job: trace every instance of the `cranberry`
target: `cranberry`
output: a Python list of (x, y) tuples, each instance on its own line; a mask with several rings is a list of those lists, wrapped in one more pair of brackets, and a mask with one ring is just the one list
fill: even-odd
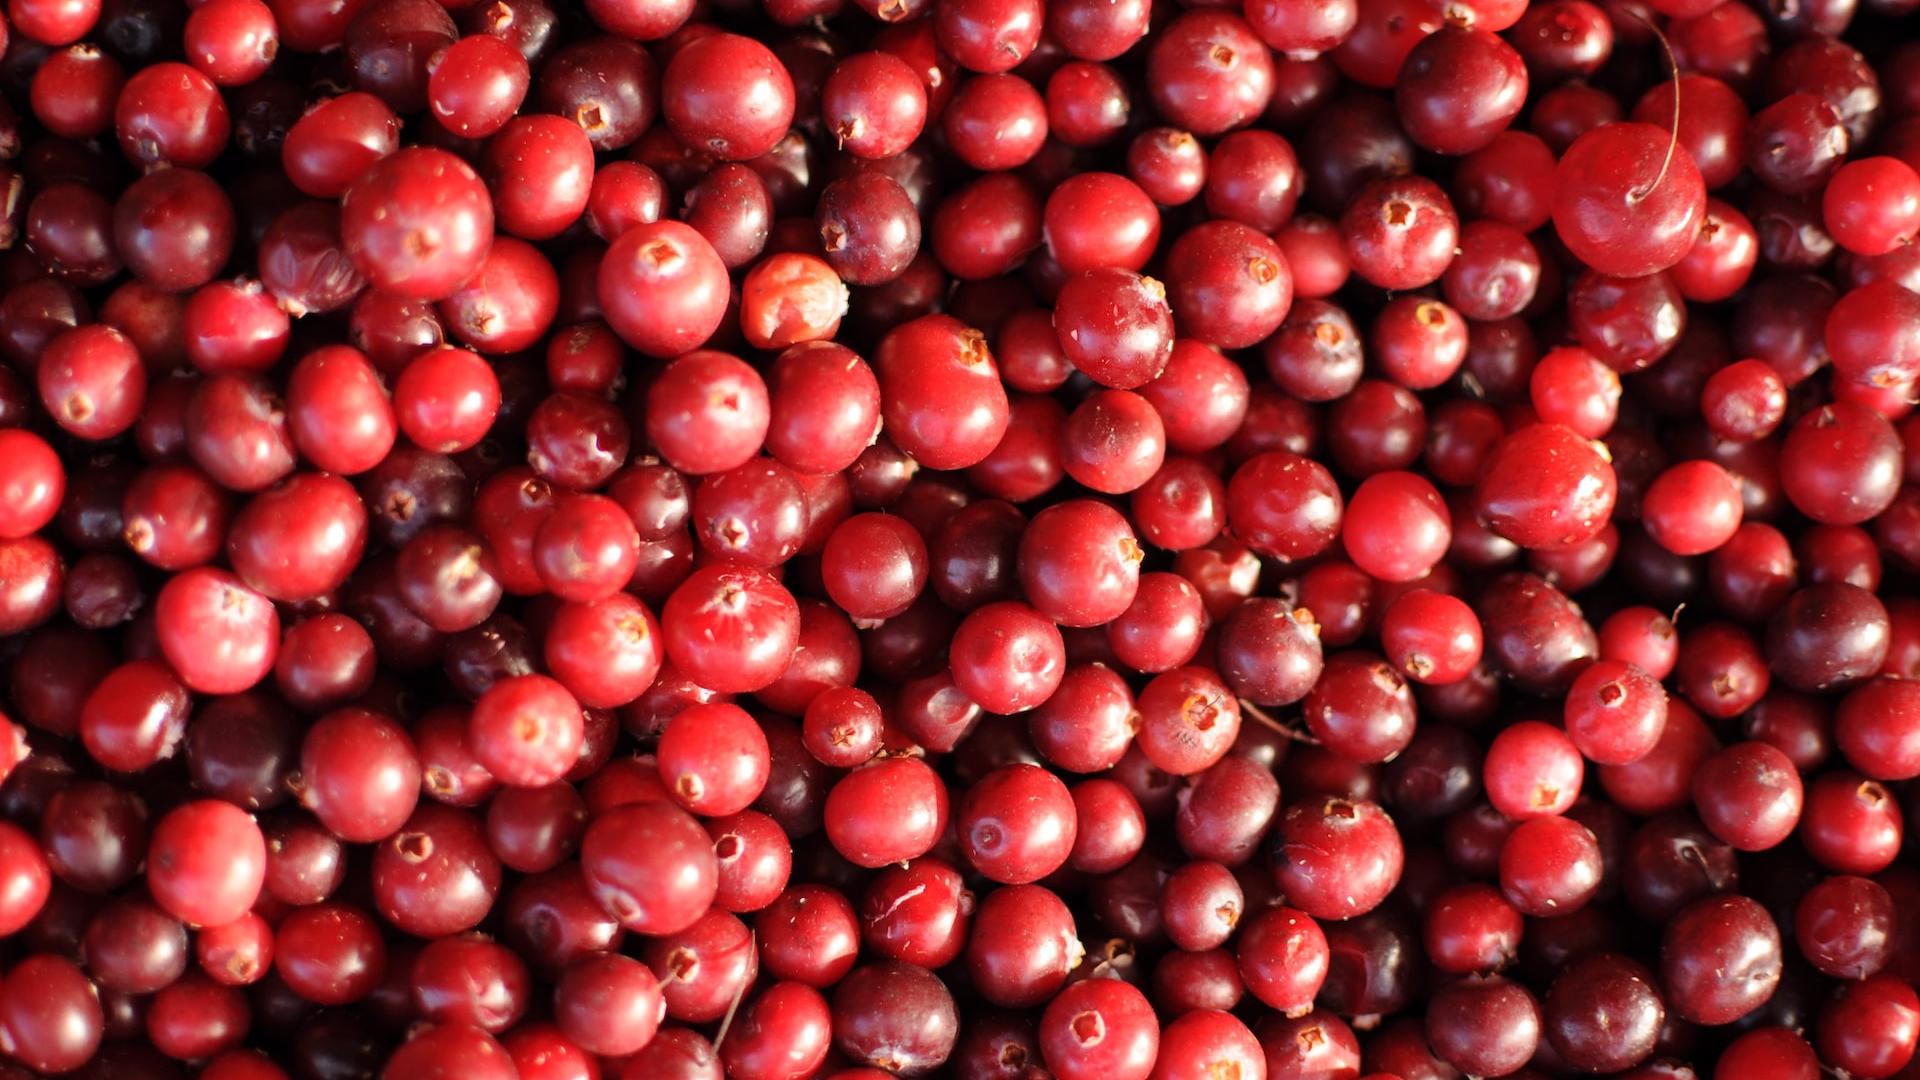
[(1091, 979), (1072, 984), (1049, 1004), (1040, 1023), (1040, 1045), (1047, 1067), (1063, 1080), (1085, 1080), (1102, 1075), (1120, 1080), (1146, 1080), (1159, 1050), (1160, 1034), (1158, 1022), (1144, 996), (1128, 983), (1115, 979)]
[(0, 1014), (10, 1038), (9, 1055), (30, 1068), (51, 1072), (67, 1072), (80, 1068), (93, 1057), (103, 1037), (103, 1012), (95, 988), (73, 962), (54, 955), (42, 953), (29, 956), (9, 971), (4, 988), (0, 988)]
[(1725, 1023), (1750, 1013), (1770, 996), (1781, 977), (1781, 955), (1778, 931), (1769, 915), (1757, 903), (1741, 895), (1705, 898), (1682, 910), (1664, 930), (1661, 952), (1662, 978), (1668, 1001), (1678, 1015), (1695, 1023)]
[(346, 254), (375, 287), (414, 299), (443, 300), (480, 268), (492, 241), (493, 209), (480, 178), (465, 162), (443, 151), (415, 147), (382, 157), (349, 184), (342, 198), (340, 228)]
[(677, 49), (662, 75), (661, 108), (667, 122), (681, 142), (725, 160), (747, 160), (768, 151), (786, 131), (794, 115), (794, 88), (787, 70), (763, 44), (734, 34), (710, 34)]

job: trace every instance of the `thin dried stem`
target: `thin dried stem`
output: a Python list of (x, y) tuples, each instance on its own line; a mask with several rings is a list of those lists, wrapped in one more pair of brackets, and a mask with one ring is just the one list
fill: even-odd
[(1242, 698), (1239, 703), (1243, 715), (1250, 717), (1256, 722), (1284, 736), (1290, 740), (1310, 745), (1320, 745), (1320, 741), (1308, 733), (1287, 725), (1275, 718), (1258, 706)]
[(1669, 68), (1673, 92), (1669, 143), (1661, 166), (1653, 180), (1643, 188), (1634, 189), (1628, 193), (1629, 202), (1637, 202), (1652, 194), (1664, 179), (1671, 165), (1678, 144), (1678, 129), (1681, 117), (1681, 73), (1669, 39), (1651, 19), (1637, 10), (1628, 9), (1628, 12), (1645, 24), (1661, 45)]

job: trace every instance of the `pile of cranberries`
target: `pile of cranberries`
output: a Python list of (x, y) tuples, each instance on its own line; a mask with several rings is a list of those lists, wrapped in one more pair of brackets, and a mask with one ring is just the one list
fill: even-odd
[(4, 0), (0, 138), (0, 1079), (165, 1080), (1560, 1080), (1919, 1080), (1920, 777), (1920, 0)]

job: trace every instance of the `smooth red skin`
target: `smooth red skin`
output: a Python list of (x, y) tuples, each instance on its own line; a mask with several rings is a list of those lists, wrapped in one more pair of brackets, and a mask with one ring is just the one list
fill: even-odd
[(677, 807), (662, 803), (638, 803), (619, 807), (593, 820), (581, 842), (581, 864), (594, 897), (628, 929), (647, 934), (675, 934), (692, 925), (711, 903), (717, 889), (717, 868), (711, 840), (693, 817)]
[(1121, 664), (1143, 673), (1156, 674), (1187, 664), (1199, 653), (1209, 620), (1199, 589), (1175, 573), (1143, 574), (1132, 604), (1106, 626), (1107, 644)]
[(1425, 589), (1416, 589), (1395, 599), (1383, 614), (1380, 629), (1383, 651), (1399, 670), (1414, 682), (1437, 686), (1454, 684), (1470, 676), (1484, 650), (1484, 638), (1478, 616), (1459, 598)]
[(309, 353), (296, 364), (288, 377), (287, 394), (290, 433), (301, 456), (321, 470), (347, 476), (363, 473), (381, 462), (392, 448), (398, 434), (397, 418), (379, 373), (363, 353), (346, 346), (327, 346)]
[(1488, 746), (1484, 770), (1489, 801), (1509, 819), (1522, 820), (1564, 813), (1578, 799), (1584, 774), (1584, 762), (1570, 738), (1561, 730), (1537, 721), (1523, 721), (1499, 732)]
[(1856, 773), (1842, 771), (1826, 773), (1807, 784), (1799, 839), (1816, 861), (1833, 872), (1860, 875), (1876, 874), (1890, 865), (1899, 849), (1905, 831), (1900, 812), (1887, 788)]
[(1833, 740), (1851, 766), (1873, 780), (1898, 781), (1920, 775), (1920, 750), (1906, 725), (1917, 703), (1916, 688), (1905, 680), (1880, 677), (1854, 689), (1842, 698), (1833, 716)]
[(735, 356), (704, 350), (677, 357), (660, 372), (649, 390), (646, 417), (647, 436), (670, 464), (684, 473), (702, 475), (731, 470), (751, 460), (768, 434), (770, 409), (768, 390), (759, 373)]
[[(100, 17), (102, 5), (91, 0), (46, 4), (34, 3), (29, 0), (14, 0), (8, 5), (7, 20), (11, 27), (32, 41), (51, 46), (66, 45), (86, 34)], [(0, 45), (5, 45), (5, 38), (0, 38)]]
[(498, 237), (479, 266), (440, 306), (441, 315), (454, 339), (488, 355), (501, 355), (527, 350), (545, 338), (557, 315), (560, 293), (559, 280), (547, 258), (529, 244), (514, 237)]
[[(1581, 672), (1569, 689), (1563, 717), (1567, 734), (1587, 759), (1600, 766), (1628, 764), (1645, 756), (1657, 746), (1666, 725), (1666, 693), (1648, 671), (1610, 653), (1605, 627), (1600, 633), (1602, 659)], [(1658, 708), (1639, 708), (1641, 701), (1658, 700)]]
[(816, 990), (799, 982), (777, 982), (743, 1005), (727, 1037), (718, 1048), (727, 1076), (746, 1080), (776, 1080), (811, 1075), (822, 1065), (831, 1047), (831, 1015), (826, 1000)]
[(881, 391), (883, 424), (892, 441), (926, 468), (965, 469), (988, 458), (1007, 431), (1009, 419), (1007, 394), (982, 334), (945, 315), (927, 315), (896, 327), (883, 338), (872, 360)]
[(1360, 191), (1349, 203), (1339, 222), (1347, 256), (1355, 274), (1385, 290), (1410, 290), (1430, 284), (1442, 276), (1458, 243), (1459, 220), (1446, 193), (1431, 181), (1417, 176), (1375, 181)]
[(843, 346), (828, 342), (806, 342), (787, 348), (775, 361), (768, 375), (769, 415), (765, 438), (767, 452), (791, 468), (808, 474), (829, 474), (847, 469), (871, 443), (880, 426), (881, 395), (878, 381), (866, 362)]
[(533, 557), (535, 569), (546, 592), (564, 601), (587, 603), (611, 597), (632, 579), (638, 560), (640, 540), (629, 516), (612, 500), (599, 495), (568, 494), (557, 500), (554, 509), (535, 531)]
[(1137, 184), (1119, 174), (1092, 172), (1075, 175), (1053, 189), (1047, 196), (1043, 213), (1042, 235), (1048, 250), (1064, 272), (1073, 274), (1108, 266), (1137, 272), (1144, 267), (1160, 240), (1161, 226), (1159, 211)]
[(766, 783), (769, 769), (767, 740), (755, 721), (740, 707), (723, 703), (694, 704), (676, 715), (668, 724), (656, 751), (662, 780), (683, 807), (704, 817), (723, 817), (743, 811), (759, 797)]
[(878, 513), (855, 515), (839, 525), (829, 537), (820, 557), (828, 596), (852, 619), (887, 619), (903, 613), (924, 589), (928, 572), (926, 544), (911, 525), (899, 517)]
[(1026, 502), (1052, 491), (1065, 477), (1065, 459), (1068, 445), (1067, 416), (1063, 408), (1053, 397), (1041, 395), (1018, 395), (1009, 399), (1007, 431), (985, 458), (967, 469), (967, 477), (984, 494), (1007, 502)]
[(949, 648), (949, 664), (956, 686), (983, 709), (1005, 715), (1020, 713), (1044, 703), (1058, 687), (1066, 669), (1064, 645), (1052, 621), (1029, 606), (1012, 601), (986, 605), (968, 614), (955, 630)]
[(421, 938), (440, 938), (474, 928), (492, 908), (499, 891), (501, 866), (489, 846), (484, 827), (476, 815), (437, 803), (424, 803), (375, 851), (372, 860), (372, 895), (383, 920)]
[(1447, 27), (1423, 39), (1408, 52), (1395, 83), (1395, 98), (1399, 116), (1409, 135), (1422, 146), (1437, 153), (1464, 155), (1484, 148), (1517, 116), (1527, 97), (1529, 80), (1520, 54), (1486, 27)]
[(1892, 975), (1879, 975), (1858, 983), (1845, 984), (1837, 996), (1824, 1007), (1815, 1026), (1815, 1040), (1823, 1059), (1857, 1077), (1874, 1078), (1893, 1076), (1905, 1068), (1914, 1056), (1916, 1042), (1920, 1040), (1920, 999), (1907, 981)]
[(1486, 147), (1464, 157), (1455, 171), (1452, 194), (1460, 209), (1469, 216), (1490, 218), (1528, 233), (1547, 223), (1551, 216), (1556, 161), (1553, 152), (1539, 137), (1525, 132), (1509, 130), (1494, 137)]
[(1329, 953), (1326, 937), (1312, 917), (1288, 907), (1275, 907), (1253, 914), (1240, 930), (1234, 946), (1238, 971), (1248, 991), (1269, 1007), (1288, 1016), (1309, 1010), (1328, 973)]
[(180, 1060), (201, 1060), (234, 1047), (244, 1039), (251, 1021), (249, 1001), (237, 990), (215, 982), (195, 971), (155, 994), (149, 1003), (145, 1026), (148, 1039), (155, 1048), (170, 1057)]
[(65, 574), (64, 562), (51, 543), (37, 536), (29, 536), (18, 540), (0, 541), (0, 587), (0, 634), (17, 634), (43, 624), (60, 610)]
[(435, 118), (455, 134), (468, 138), (484, 138), (498, 132), (514, 116), (527, 92), (530, 80), (529, 65), (517, 47), (491, 34), (474, 34), (455, 42), (439, 55), (428, 81), (428, 101)]
[(1306, 559), (1325, 550), (1336, 537), (1344, 510), (1343, 500), (1328, 471), (1320, 464), (1281, 449), (1261, 454), (1240, 466), (1229, 480), (1227, 494), (1228, 522), (1237, 536), (1259, 553), (1286, 560)]
[(270, 969), (273, 952), (274, 929), (266, 920), (251, 912), (226, 925), (200, 928), (194, 938), (195, 959), (200, 969), (216, 982), (232, 986), (250, 985), (264, 977)]
[(1074, 366), (1101, 385), (1121, 389), (1135, 389), (1161, 374), (1169, 359), (1173, 342), (1173, 318), (1163, 289), (1156, 282), (1124, 269), (1105, 267), (1074, 274), (1061, 287), (1055, 303), (1053, 322), (1061, 347)]
[(1784, 381), (1765, 361), (1750, 359), (1736, 362), (1713, 373), (1702, 389), (1701, 410), (1714, 433), (1723, 438), (1743, 441), (1764, 438), (1776, 429), (1786, 414), (1787, 388)]
[(1048, 131), (1046, 102), (1029, 81), (1011, 73), (975, 76), (961, 83), (939, 118), (946, 138), (957, 157), (970, 167), (985, 172), (1016, 168), (1032, 160), (1044, 144)]
[(609, 242), (633, 226), (660, 219), (667, 199), (665, 183), (655, 170), (637, 162), (617, 161), (595, 170), (584, 219), (595, 235)]
[[(1679, 145), (1697, 165), (1708, 190), (1721, 189), (1744, 170), (1749, 112), (1745, 103), (1733, 88), (1711, 75), (1689, 71), (1677, 80), (1681, 107), (1679, 114)], [(1664, 80), (1652, 87), (1635, 103), (1631, 116), (1632, 121), (1673, 130), (1675, 81)]]
[[(187, 298), (181, 316), (186, 355), (196, 370), (209, 374), (269, 371), (283, 357), (290, 335), (290, 318), (259, 280), (238, 278), (228, 281), (216, 281), (199, 288)], [(151, 388), (157, 397), (165, 383)], [(333, 350), (322, 348), (316, 352), (327, 353)]]
[(611, 2), (607, 0), (589, 0), (585, 8), (595, 24), (616, 35), (638, 41), (655, 41), (667, 37), (682, 27), (693, 14), (694, 4), (685, 0), (670, 0), (641, 4)]
[[(421, 768), (411, 740), (403, 729), (385, 716), (350, 707), (326, 715), (309, 728), (303, 740), (300, 769), (304, 786), (300, 801), (335, 835), (352, 843), (372, 843), (397, 831), (414, 809), (420, 788)], [(357, 771), (372, 771), (377, 798), (369, 800), (349, 775), (334, 770), (350, 762)]]
[(1836, 876), (1824, 880), (1801, 897), (1795, 911), (1794, 936), (1799, 950), (1822, 974), (1849, 980), (1869, 978), (1884, 968), (1894, 956), (1895, 900), (1884, 887), (1868, 878)]
[(663, 641), (659, 621), (642, 602), (623, 592), (597, 601), (563, 603), (555, 613), (545, 638), (544, 655), (548, 669), (585, 707), (612, 708), (633, 702), (652, 685), (664, 660)]
[(167, 164), (178, 168), (203, 169), (212, 163), (225, 147), (232, 127), (228, 110), (215, 84), (199, 71), (182, 63), (162, 62), (137, 71), (128, 80), (116, 102), (114, 125), (121, 147), (128, 159), (149, 168)]
[(485, 360), (463, 348), (435, 348), (408, 361), (394, 381), (394, 405), (400, 430), (420, 448), (441, 454), (456, 454), (479, 443), (493, 425), (501, 400), (499, 381)]
[(1211, 450), (1229, 441), (1243, 424), (1250, 408), (1250, 389), (1245, 371), (1215, 350), (1187, 340), (1176, 340), (1166, 367), (1159, 376), (1139, 389), (1139, 394), (1150, 403), (1164, 425), (1166, 446), (1174, 452), (1196, 454)]
[(590, 203), (594, 173), (593, 144), (582, 128), (562, 117), (526, 114), (507, 121), (500, 132), (488, 140), (481, 167), (492, 197), (499, 230), (529, 241), (546, 240), (561, 233), (581, 218)]
[(598, 295), (608, 323), (631, 346), (651, 356), (668, 357), (687, 353), (705, 343), (721, 325), (728, 303), (727, 270), (709, 242), (690, 227), (679, 222), (661, 221), (630, 227), (606, 250), (598, 272)]
[(783, 891), (755, 920), (763, 936), (759, 959), (773, 978), (790, 979), (823, 990), (840, 981), (853, 968), (859, 953), (859, 924), (852, 905), (838, 892), (820, 885), (797, 885)]
[(245, 586), (237, 576), (222, 570), (199, 567), (174, 576), (161, 590), (155, 605), (160, 650), (187, 686), (203, 693), (225, 694), (242, 692), (256, 684), (271, 671), (277, 655), (280, 628), (279, 617), (268, 600)]
[(1899, 441), (1886, 420), (1861, 404), (1837, 401), (1806, 413), (1790, 428), (1782, 447), (1781, 485), (1790, 503), (1822, 525), (1858, 524), (1877, 515), (1893, 502), (1900, 473)]
[(183, 33), (183, 44), (188, 60), (219, 85), (230, 87), (244, 86), (266, 73), (278, 51), (279, 33), (272, 9), (258, 0), (210, 0), (189, 14)]
[(1828, 231), (1841, 247), (1862, 256), (1883, 255), (1898, 249), (1920, 231), (1920, 176), (1908, 163), (1892, 157), (1868, 157), (1844, 164), (1829, 181), (1822, 197), (1822, 213)]
[(196, 926), (218, 926), (230, 923), (246, 913), (260, 893), (265, 874), (266, 846), (258, 827), (246, 812), (225, 802), (203, 800), (178, 807), (156, 823), (148, 848), (148, 886), (157, 903), (184, 922)]
[(319, 103), (289, 129), (282, 147), (282, 160), (287, 176), (303, 193), (316, 198), (339, 198), (347, 189), (349, 183), (377, 161), (399, 149), (400, 122), (391, 109), (375, 95), (355, 90)]
[(1219, 10), (1189, 12), (1176, 19), (1158, 34), (1147, 55), (1147, 86), (1156, 110), (1170, 122), (1202, 136), (1214, 136), (1248, 123), (1260, 115), (1273, 94), (1274, 60), (1250, 25), (1236, 14)]
[(578, 703), (562, 684), (546, 676), (529, 674), (497, 681), (476, 701), (468, 722), (469, 744), (474, 755), (490, 774), (511, 786), (538, 787), (561, 780), (577, 761), (585, 731)]
[(911, 860), (931, 850), (947, 823), (949, 803), (945, 787), (924, 763), (914, 758), (881, 758), (841, 777), (832, 787), (825, 804), (825, 829), (832, 846), (852, 863), (870, 868)]
[(1722, 1053), (1715, 1066), (1712, 1080), (1738, 1080), (1742, 1077), (1763, 1074), (1783, 1080), (1815, 1080), (1821, 1073), (1819, 1061), (1814, 1051), (1805, 1039), (1788, 1029), (1776, 1026), (1766, 1026), (1750, 1030), (1733, 1041)]
[[(1287, 862), (1275, 866), (1274, 879), (1291, 904), (1317, 919), (1342, 919), (1365, 913), (1376, 907), (1399, 880), (1405, 855), (1386, 813), (1370, 802), (1352, 802), (1342, 799), (1320, 799), (1291, 805), (1280, 815), (1273, 847), (1285, 854)], [(1346, 848), (1351, 861), (1341, 866), (1330, 865), (1328, 852)], [(1302, 860), (1309, 853), (1318, 853), (1318, 858)]]
[(210, 282), (227, 263), (235, 240), (234, 205), (218, 183), (203, 173), (182, 167), (149, 175), (129, 186), (116, 202), (113, 225), (116, 249), (133, 275), (146, 285), (167, 291), (186, 291)]
[(1882, 389), (1907, 384), (1920, 377), (1920, 341), (1913, 330), (1914, 320), (1920, 317), (1920, 304), (1916, 304), (1914, 294), (1890, 281), (1867, 282), (1849, 291), (1836, 302), (1828, 315), (1824, 339), (1836, 373), (1854, 382)]
[(1584, 907), (1599, 888), (1602, 868), (1601, 852), (1592, 832), (1570, 817), (1550, 816), (1523, 821), (1500, 845), (1499, 872), (1503, 895), (1524, 914), (1535, 917), (1569, 914)]
[(191, 701), (186, 689), (164, 663), (153, 659), (127, 662), (106, 675), (87, 697), (80, 711), (80, 735), (92, 758), (111, 769), (122, 772), (137, 772), (171, 755), (184, 732)]
[(0, 984), (0, 1025), (4, 1025), (10, 1037), (9, 1056), (31, 1068), (60, 1074), (77, 1069), (93, 1057), (101, 1042), (104, 1020), (97, 992), (77, 965), (63, 957), (42, 953), (27, 957), (10, 970), (4, 984)]
[(11, 936), (29, 924), (42, 910), (51, 891), (52, 875), (46, 858), (32, 834), (12, 823), (0, 823), (0, 934)]
[[(1778, 932), (1769, 914), (1753, 899), (1733, 894), (1704, 898), (1681, 911), (1663, 930), (1661, 973), (1670, 1006), (1680, 1017), (1694, 1023), (1719, 1024), (1735, 1020), (1763, 1004), (1778, 983), (1782, 967)], [(1760, 934), (1751, 937), (1743, 932), (1745, 925), (1759, 926)], [(1703, 1003), (1696, 999), (1701, 996), (1715, 996), (1719, 999)]]
[(395, 1051), (380, 1074), (381, 1080), (399, 1080), (416, 1077), (420, 1080), (455, 1080), (464, 1076), (476, 1080), (510, 1080), (517, 1075), (513, 1060), (503, 1046), (489, 1034), (477, 1028), (461, 1024), (441, 1024), (418, 1031)]
[[(790, 594), (764, 571), (721, 565), (698, 568), (675, 590), (661, 610), (662, 628), (686, 628), (679, 632), (667, 629), (666, 653), (675, 666), (707, 688), (723, 693), (744, 693), (764, 689), (782, 676), (798, 645), (801, 629), (800, 609)], [(697, 632), (692, 628), (701, 623), (708, 623)]]
[(1700, 233), (1687, 255), (1668, 272), (1669, 278), (1686, 299), (1703, 303), (1724, 300), (1736, 294), (1750, 280), (1760, 256), (1760, 238), (1752, 221), (1742, 211), (1711, 197), (1702, 218)]
[(1183, 333), (1217, 347), (1228, 349), (1246, 348), (1267, 338), (1280, 326), (1290, 308), (1295, 291), (1294, 276), (1280, 246), (1255, 229), (1236, 221), (1211, 221), (1184, 231), (1167, 254), (1168, 297)]
[(927, 91), (908, 63), (887, 52), (858, 53), (837, 63), (819, 90), (820, 108), (827, 130), (846, 151), (864, 159), (883, 159), (908, 149), (921, 132), (927, 117)]
[[(1047, 1067), (1061, 1080), (1147, 1080), (1160, 1047), (1159, 1023), (1144, 995), (1130, 984), (1118, 980), (1092, 979), (1072, 984), (1048, 1005), (1040, 1020), (1040, 1045)], [(1084, 1034), (1090, 1024), (1097, 1024), (1098, 1036)]]
[(255, 496), (234, 516), (228, 531), (227, 556), (241, 580), (270, 599), (285, 602), (311, 600), (328, 594), (342, 586), (360, 561), (367, 539), (367, 510), (352, 486), (338, 477), (322, 473), (301, 473)]
[(1679, 555), (1701, 555), (1724, 544), (1740, 526), (1742, 506), (1739, 488), (1729, 471), (1711, 462), (1699, 461), (1678, 464), (1655, 478), (1642, 497), (1642, 524), (1660, 545)]
[[(562, 1033), (557, 1026), (550, 1023), (533, 1022), (520, 1024), (501, 1038), (521, 1080), (595, 1080), (600, 1074), (597, 1060)], [(657, 1031), (655, 1040), (648, 1045), (662, 1053), (677, 1040)], [(681, 1034), (703, 1043), (698, 1036), (684, 1030)]]
[(484, 184), (471, 167), (447, 152), (428, 148), (410, 148), (382, 157), (348, 186), (341, 200), (340, 229), (345, 252), (374, 287), (414, 299), (441, 300), (450, 296), (481, 266), (492, 243), (494, 211)]
[(1599, 273), (1630, 278), (1656, 272), (1677, 264), (1691, 246), (1706, 204), (1705, 184), (1690, 154), (1675, 152), (1661, 173), (1671, 136), (1650, 124), (1609, 124), (1583, 135), (1563, 154), (1557, 174), (1553, 217), (1557, 233), (1578, 258)]
[(1803, 802), (1802, 783), (1792, 761), (1782, 750), (1762, 741), (1736, 743), (1706, 759), (1693, 778), (1694, 803), (1703, 821), (1716, 836), (1740, 850), (1755, 851), (1771, 848), (1788, 838), (1799, 821)]
[(41, 401), (49, 416), (66, 431), (87, 440), (106, 440), (131, 429), (145, 403), (148, 374), (133, 343), (124, 334), (106, 325), (77, 327), (54, 338), (42, 352), (35, 373)]
[[(1590, 443), (1562, 424), (1533, 424), (1508, 434), (1496, 445), (1474, 492), (1477, 515), (1499, 534), (1528, 549), (1564, 547), (1591, 539), (1609, 521), (1618, 487), (1613, 470)], [(1565, 468), (1551, 469), (1540, 467), (1544, 461), (1565, 462)]]
[(988, 774), (972, 787), (957, 806), (955, 826), (963, 853), (977, 871), (1002, 884), (1025, 884), (1040, 880), (1066, 864), (1077, 834), (1077, 818), (1069, 790), (1051, 773), (1034, 765), (1014, 764)]
[(592, 954), (576, 961), (561, 974), (554, 991), (554, 1015), (561, 1032), (583, 1049), (604, 1056), (618, 1056), (635, 1053), (651, 1041), (666, 1012), (657, 977), (641, 962), (618, 954)]
[(1412, 473), (1391, 471), (1368, 477), (1353, 494), (1344, 512), (1342, 533), (1348, 555), (1358, 567), (1381, 581), (1404, 582), (1421, 578), (1439, 561), (1451, 539), (1450, 516), (1439, 494), (1428, 481)]
[(1628, 764), (1603, 766), (1598, 770), (1599, 782), (1611, 801), (1632, 813), (1648, 815), (1686, 805), (1692, 777), (1699, 764), (1719, 748), (1719, 743), (1697, 713), (1682, 701), (1670, 700), (1667, 722), (1653, 750)]
[(679, 141), (722, 160), (748, 160), (768, 152), (790, 127), (795, 108), (793, 83), (786, 69), (763, 44), (748, 38), (725, 33), (706, 35), (675, 51), (662, 76), (662, 116)]
[(660, 980), (668, 1015), (683, 1022), (700, 1023), (722, 1018), (736, 994), (742, 993), (757, 978), (758, 957), (747, 925), (732, 915), (716, 908), (683, 934), (654, 940), (648, 949), (644, 960)]
[(0, 458), (11, 463), (0, 483), (0, 540), (17, 540), (32, 534), (51, 522), (58, 511), (66, 490), (66, 471), (50, 445), (37, 434), (20, 428), (0, 429)]
[(1505, 966), (1513, 961), (1524, 929), (1524, 918), (1493, 886), (1473, 884), (1454, 886), (1437, 895), (1423, 918), (1423, 941), (1435, 966), (1451, 974), (1487, 973)]

